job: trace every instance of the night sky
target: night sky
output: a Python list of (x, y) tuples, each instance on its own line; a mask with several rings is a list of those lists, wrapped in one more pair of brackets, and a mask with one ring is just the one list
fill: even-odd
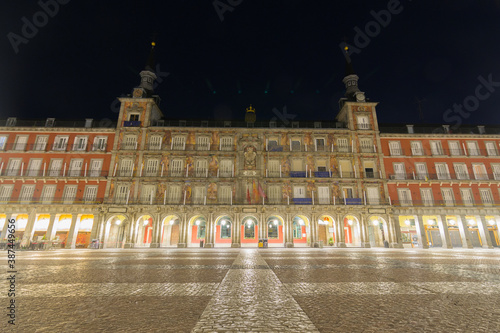
[[(447, 123), (443, 116), (454, 103), (461, 104), (469, 96), (475, 96), (480, 76), (500, 82), (500, 0), (401, 0), (397, 13), (391, 15), (391, 21), (377, 31), (373, 12), (381, 12), (398, 1), (272, 0), (218, 0), (219, 6), (228, 6), (221, 19), (213, 0), (139, 1), (62, 1), (57, 13), (45, 21), (38, 1), (16, 0), (3, 3), (0, 19), (2, 34), (0, 53), (0, 119), (15, 116), (22, 119), (74, 119), (93, 118), (97, 120), (117, 118), (116, 97), (129, 93), (139, 82), (139, 72), (144, 68), (152, 38), (156, 40), (156, 57), (162, 81), (155, 91), (162, 99), (161, 108), (167, 119), (226, 119), (243, 120), (245, 108), (251, 103), (257, 109), (257, 120), (269, 120), (275, 116), (272, 110), (285, 108), (297, 120), (333, 120), (338, 110), (338, 99), (343, 96), (345, 61), (339, 45), (345, 38), (355, 47), (356, 27), (364, 31), (367, 25), (374, 29), (368, 45), (357, 44), (359, 52), (352, 54), (354, 69), (360, 78), (359, 86), (370, 100), (379, 102), (378, 115), (380, 123)], [(466, 124), (500, 124), (500, 83), (473, 111), (460, 117)], [(16, 53), (11, 38), (23, 38), (23, 16), (32, 23), (35, 17), (42, 21), (38, 33), (18, 43)], [(417, 106), (417, 99), (421, 101), (422, 115)]]

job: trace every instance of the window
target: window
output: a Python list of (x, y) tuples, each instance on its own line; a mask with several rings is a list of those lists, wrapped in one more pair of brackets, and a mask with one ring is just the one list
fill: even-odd
[(375, 178), (375, 163), (372, 161), (364, 161), (364, 164), (365, 178)]
[(394, 179), (399, 179), (397, 180), (406, 179), (406, 173), (405, 164), (403, 163), (393, 163), (394, 173)]
[(420, 156), (424, 155), (423, 150), (422, 143), (419, 141), (412, 141), (411, 144), (412, 155), (416, 156)]
[(315, 150), (318, 151), (323, 152), (321, 151), (326, 151), (325, 146), (325, 139), (323, 138), (316, 138), (314, 142), (315, 142)]
[(134, 168), (133, 164), (134, 164), (132, 159), (122, 159), (120, 163), (119, 176), (124, 177), (131, 177), (133, 173), (133, 168)]
[(368, 204), (372, 205), (376, 205), (380, 204), (380, 197), (379, 188), (375, 187), (368, 187), (366, 188), (366, 192), (367, 200)]
[(205, 239), (206, 231), (206, 221), (202, 220), (202, 222), (201, 220), (197, 226), (197, 239)]
[(357, 118), (358, 128), (361, 129), (370, 129), (369, 118), (368, 116), (358, 116)]
[(24, 151), (26, 147), (28, 140), (28, 136), (26, 135), (18, 135), (16, 138), (15, 144), (14, 146), (14, 150), (19, 151)]
[(129, 121), (134, 122), (135, 122), (139, 121), (140, 117), (140, 115), (138, 114), (130, 114), (129, 117)]
[(461, 180), (464, 179), (469, 179), (469, 176), (466, 164), (462, 163), (455, 163), (454, 166), (454, 168), (457, 179)]
[(300, 224), (295, 221), (293, 223), (293, 238), (296, 239), (301, 239), (302, 237), (302, 228)]
[(231, 199), (232, 189), (230, 186), (220, 186), (218, 190), (218, 202), (224, 204), (229, 204), (231, 203)]
[(462, 188), (464, 189), (460, 189), (461, 197), (462, 197), (462, 201), (465, 206), (470, 206), (474, 205), (474, 201), (473, 197), (472, 190), (468, 188)]
[(196, 139), (196, 150), (200, 150), (205, 151), (210, 150), (210, 137), (204, 136), (198, 136)]
[(176, 204), (180, 203), (181, 199), (181, 186), (173, 185), (174, 186), (169, 186), (167, 190), (167, 199), (168, 203), (172, 204)]
[(433, 204), (433, 202), (432, 189), (428, 188), (424, 189), (420, 189), (422, 204), (425, 206), (432, 206)]
[(267, 235), (269, 239), (278, 239), (279, 235), (278, 228), (279, 228), (279, 224), (274, 222), (277, 220), (272, 220), (268, 221), (268, 225), (267, 232), (268, 230), (268, 235)]
[(129, 187), (128, 185), (118, 185), (115, 194), (115, 202), (118, 203), (126, 203), (129, 198), (130, 194)]
[(197, 159), (195, 162), (195, 177), (207, 177), (208, 175), (208, 160), (206, 159)]
[(254, 239), (255, 237), (255, 222), (249, 219), (245, 221), (244, 226), (244, 238), (247, 239)]
[(274, 137), (270, 138), (269, 138), (267, 142), (267, 147), (268, 151), (282, 151), (283, 149), (282, 147), (278, 146), (278, 139)]
[(353, 194), (354, 192), (352, 187), (343, 187), (342, 189), (343, 197), (346, 198), (353, 198)]
[(297, 158), (293, 158), (291, 162), (291, 171), (295, 171), (296, 172), (300, 171), (304, 171), (303, 166), (303, 159)]
[(145, 174), (146, 177), (154, 177), (158, 175), (159, 161), (159, 160), (154, 159), (150, 159), (146, 161)]
[(7, 136), (0, 136), (0, 150), (4, 150), (6, 145), (7, 140)]
[(480, 196), (483, 204), (486, 205), (492, 205), (494, 202), (492, 194), (490, 189), (479, 189)]
[(233, 173), (233, 161), (228, 159), (223, 159), (225, 160), (221, 160), (219, 168), (220, 168), (219, 175), (221, 177), (232, 177)]
[(74, 143), (73, 150), (78, 151), (85, 151), (86, 149), (88, 138), (89, 137), (83, 136), (77, 136), (74, 141)]
[(56, 136), (53, 146), (53, 150), (62, 151), (66, 150), (68, 142), (68, 136)]
[(33, 150), (38, 151), (45, 151), (48, 141), (48, 136), (37, 136)]
[(6, 175), (9, 176), (16, 176), (20, 174), (21, 164), (22, 166), (22, 160), (18, 158), (11, 158), (9, 161), (7, 168), (7, 172)]
[(171, 176), (176, 177), (182, 177), (183, 175), (183, 160), (181, 159), (173, 159), (171, 163)]
[(62, 166), (63, 160), (61, 159), (51, 159), (48, 175), (50, 177), (59, 177), (61, 174), (62, 170)]
[(444, 151), (443, 150), (441, 141), (430, 141), (432, 155), (444, 155)]
[(221, 239), (230, 239), (231, 237), (231, 223), (227, 221), (224, 221), (222, 225), (221, 223), (220, 229), (221, 233)]
[(352, 172), (352, 165), (350, 160), (340, 160), (339, 163), (339, 171), (341, 178), (349, 178), (353, 177)]
[(35, 177), (40, 175), (40, 171), (42, 164), (43, 159), (31, 159), (29, 163), (27, 172), (26, 173), (27, 176), (31, 176)]
[(349, 142), (347, 138), (340, 138), (338, 139), (337, 140), (337, 148), (338, 152), (349, 152)]
[(325, 159), (318, 159), (316, 162), (316, 167), (318, 172), (326, 172), (327, 170), (327, 166), (326, 168), (327, 162)]
[(32, 201), (35, 188), (35, 185), (23, 185), (20, 192), (19, 201), (22, 203), (28, 203)]
[(392, 141), (390, 142), (389, 143), (389, 147), (391, 156), (400, 156), (402, 155), (402, 151), (401, 146), (399, 141)]
[(489, 156), (496, 156), (498, 155), (495, 142), (486, 142), (485, 144), (488, 155)]
[(447, 206), (453, 206), (454, 204), (454, 199), (453, 190), (449, 188), (442, 188), (441, 191), (444, 203)]
[(294, 194), (294, 198), (306, 198), (306, 195), (305, 186), (294, 186), (293, 188)]
[(93, 150), (96, 151), (105, 151), (107, 146), (107, 137), (105, 136), (99, 136), (94, 139), (94, 145)]
[(126, 137), (125, 135), (124, 141), (122, 144), (122, 149), (131, 150), (133, 150), (137, 148), (137, 136), (131, 135), (127, 135)]
[(363, 153), (373, 153), (374, 151), (374, 144), (373, 140), (365, 138), (364, 139), (360, 139), (360, 145), (362, 154)]
[(301, 151), (301, 140), (298, 138), (292, 138), (291, 141), (291, 150), (294, 151)]
[(491, 164), (492, 172), (493, 170), (493, 175), (495, 180), (500, 180), (500, 164)]
[(480, 154), (479, 148), (478, 147), (477, 142), (467, 142), (467, 146), (469, 153), (470, 156), (479, 156)]
[(268, 176), (271, 177), (280, 177), (280, 161), (278, 160), (269, 160), (268, 163)]
[(439, 179), (449, 179), (451, 178), (450, 175), (448, 167), (449, 166), (445, 163), (435, 163), (436, 171), (438, 180)]
[(97, 160), (91, 160), (90, 167), (89, 177), (100, 177), (102, 169), (103, 161), (104, 160), (101, 159)]
[(75, 201), (77, 190), (77, 186), (75, 185), (69, 185), (65, 186), (63, 194), (63, 203), (67, 204), (71, 204)]
[(426, 180), (428, 177), (427, 167), (425, 162), (417, 162), (416, 164), (415, 162), (416, 177), (417, 179), (422, 180)]
[(68, 176), (71, 177), (80, 177), (83, 165), (83, 159), (72, 159), (70, 163), (70, 166), (68, 172)]
[(186, 140), (184, 136), (174, 136), (172, 140), (172, 145), (171, 149), (174, 150), (185, 150), (185, 144)]
[(142, 203), (146, 204), (155, 203), (155, 199), (156, 187), (155, 185), (142, 185), (140, 199)]
[(231, 137), (222, 137), (220, 140), (220, 149), (224, 151), (232, 151), (233, 149), (233, 138)]
[(42, 192), (40, 199), (41, 203), (46, 204), (50, 204), (53, 202), (56, 190), (56, 186), (54, 185), (47, 185), (43, 187)]
[(267, 187), (269, 202), (272, 204), (279, 204), (281, 201), (282, 194), (281, 193), (281, 186), (279, 185), (272, 185)]
[(161, 150), (162, 142), (162, 137), (157, 135), (153, 135), (155, 136), (151, 136), (149, 142), (149, 149), (152, 150)]
[(86, 203), (95, 203), (97, 198), (97, 193), (98, 187), (96, 186), (88, 186), (85, 188), (83, 200)]
[(318, 198), (319, 204), (330, 204), (330, 194), (329, 187), (325, 187), (318, 187)]
[(462, 150), (458, 141), (450, 141), (448, 142), (450, 153), (450, 155), (454, 156), (458, 156), (462, 155)]
[(13, 189), (13, 185), (0, 185), (0, 202), (6, 202), (8, 203), (10, 201)]
[(398, 189), (398, 195), (401, 206), (408, 206), (412, 205), (412, 202), (411, 193), (409, 189)]
[(472, 164), (472, 166), (476, 180), (487, 180), (489, 179), (484, 164)]
[(194, 188), (194, 194), (193, 203), (196, 204), (204, 204), (206, 195), (206, 187), (204, 187), (198, 186)]

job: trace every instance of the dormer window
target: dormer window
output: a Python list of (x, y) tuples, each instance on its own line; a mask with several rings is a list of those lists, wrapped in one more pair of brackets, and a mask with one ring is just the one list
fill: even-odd
[(129, 117), (129, 121), (135, 121), (133, 122), (139, 121), (139, 114), (130, 114)]

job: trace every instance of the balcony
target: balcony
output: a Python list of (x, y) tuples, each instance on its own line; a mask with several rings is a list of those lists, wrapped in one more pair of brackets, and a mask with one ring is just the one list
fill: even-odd
[(123, 123), (123, 127), (140, 127), (141, 125), (141, 121), (124, 121)]

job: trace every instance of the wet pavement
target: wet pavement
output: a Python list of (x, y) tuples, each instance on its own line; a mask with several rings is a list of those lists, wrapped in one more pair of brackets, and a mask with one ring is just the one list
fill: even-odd
[[(500, 250), (494, 250), (321, 249), (131, 249), (109, 250), (63, 250), (17, 253), (16, 327), (9, 326), (5, 314), (0, 323), (0, 332), (301, 332), (500, 332)], [(8, 304), (6, 279), (2, 279), (0, 298), (3, 309)], [(6, 260), (0, 271), (7, 277)]]

